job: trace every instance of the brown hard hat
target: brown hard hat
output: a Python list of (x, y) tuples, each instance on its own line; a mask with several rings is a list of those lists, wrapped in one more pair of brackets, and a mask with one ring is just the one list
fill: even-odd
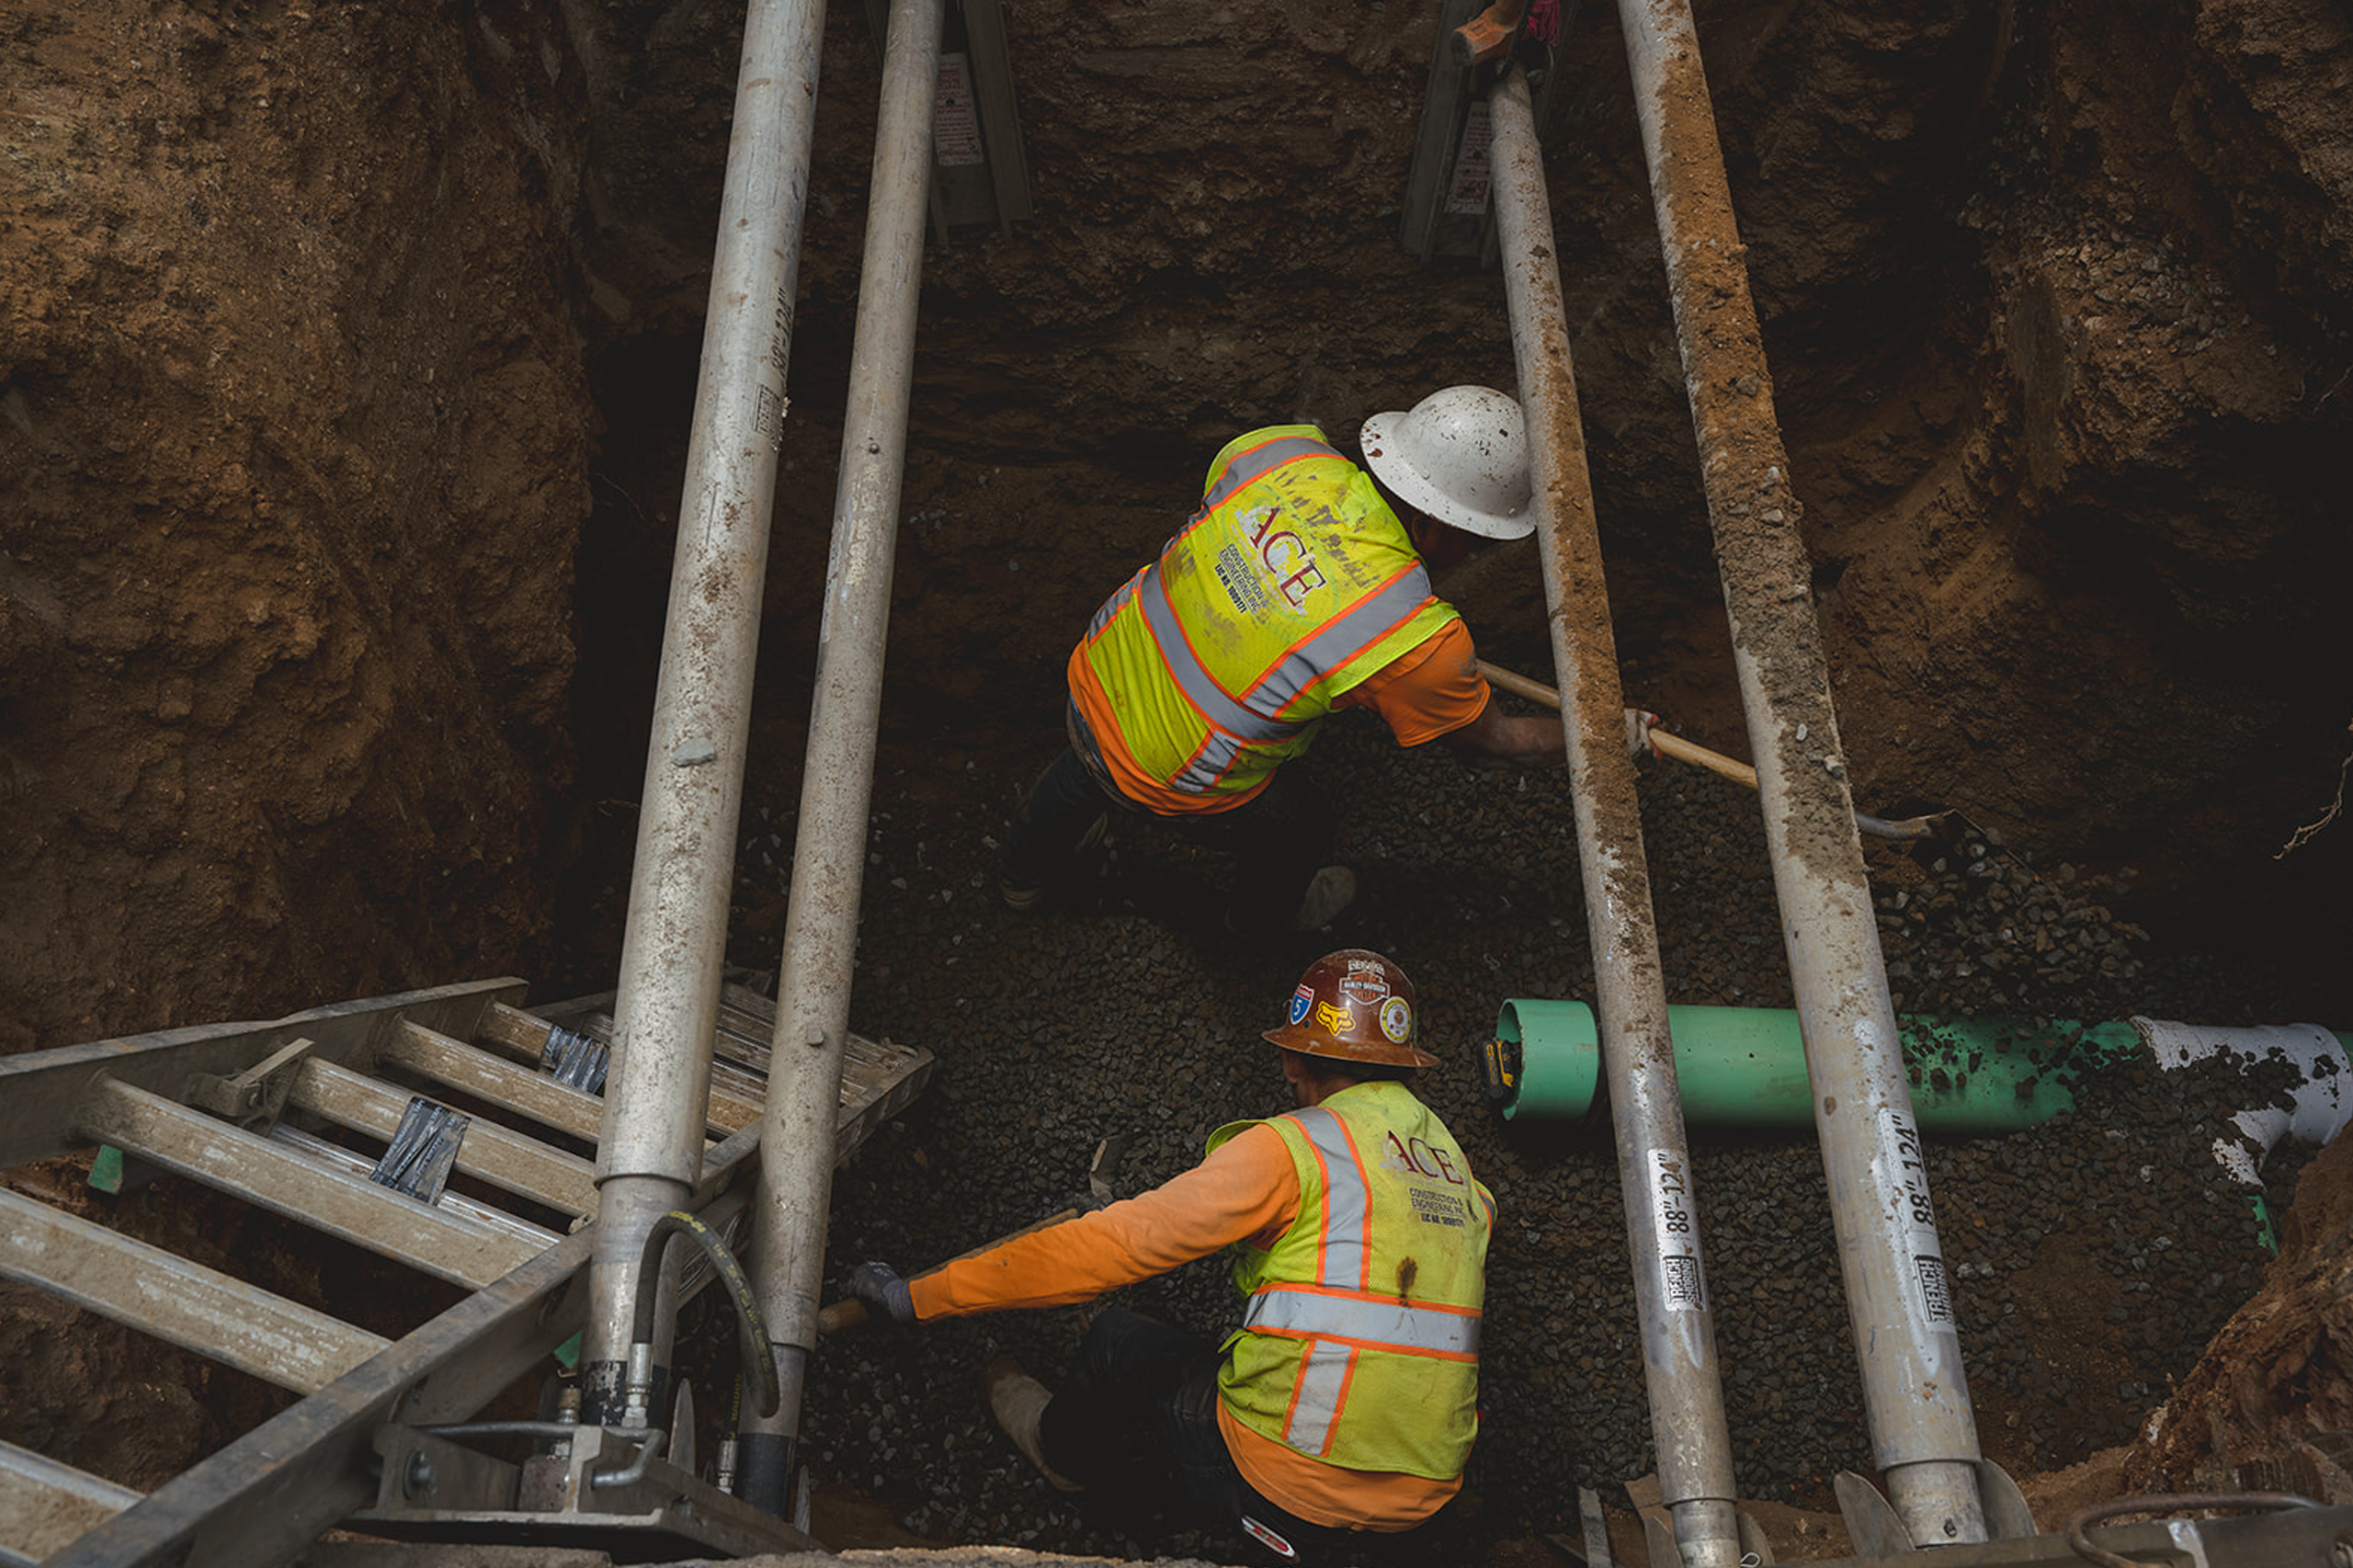
[(1321, 1058), (1414, 1067), (1435, 1066), (1438, 1059), (1415, 1045), (1418, 1023), (1415, 987), (1401, 969), (1380, 953), (1352, 948), (1327, 954), (1308, 967), (1290, 1002), (1287, 1026), (1265, 1033), (1263, 1038), (1282, 1048)]

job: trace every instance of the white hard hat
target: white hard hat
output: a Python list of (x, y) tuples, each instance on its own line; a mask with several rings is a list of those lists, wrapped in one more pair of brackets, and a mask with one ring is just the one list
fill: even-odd
[(1457, 386), (1431, 393), (1407, 413), (1380, 413), (1364, 420), (1358, 441), (1367, 464), (1381, 482), (1408, 505), (1444, 524), (1489, 539), (1510, 540), (1530, 535), (1535, 525), (1529, 512), (1531, 486), (1523, 413), (1518, 401), (1488, 387)]

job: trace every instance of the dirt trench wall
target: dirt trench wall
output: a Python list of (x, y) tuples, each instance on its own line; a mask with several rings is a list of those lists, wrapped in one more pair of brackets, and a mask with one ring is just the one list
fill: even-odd
[(570, 327), (564, 244), (577, 180), (580, 76), (529, 7), (97, 4), (0, 11), (8, 71), (0, 175), (0, 849), (8, 895), (0, 904), (0, 1047), (17, 1049), (191, 1020), (260, 1014), (529, 962), (543, 931), (549, 801), (570, 775), (571, 570), (594, 424)]
[[(1948, 93), (1958, 177), (1919, 208), (1910, 230), (1912, 311), (1887, 322), (1890, 358), (1820, 365), (1795, 402), (1793, 465), (1813, 503), (1817, 585), (1859, 785), (1966, 805), (1980, 819), (2050, 846), (2135, 854), (2168, 837), (2204, 844), (2165, 871), (2177, 885), (2246, 874), (2326, 802), (2345, 743), (2348, 685), (2333, 593), (2347, 564), (2347, 532), (2330, 472), (2347, 429), (2349, 163), (2341, 119), (2328, 108), (2353, 67), (2342, 7), (2209, 4), (2192, 7), (2077, 8), (2030, 17), (1998, 9), (1976, 98)], [(1755, 140), (1760, 150), (1780, 142), (1769, 112)]]

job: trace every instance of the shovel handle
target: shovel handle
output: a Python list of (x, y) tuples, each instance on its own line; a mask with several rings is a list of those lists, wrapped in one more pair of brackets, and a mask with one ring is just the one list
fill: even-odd
[[(1704, 767), (1751, 790), (1758, 788), (1756, 768), (1654, 727), (1648, 732), (1650, 743), (1661, 756)], [(1859, 831), (1876, 837), (1902, 840), (1936, 837), (1949, 813), (1938, 812), (1892, 821), (1872, 816), (1857, 810), (1854, 814)], [(1562, 708), (1561, 695), (1552, 687), (1482, 660), (1477, 662), (1479, 669), (1493, 686), (1544, 706)]]
[[(1705, 767), (1750, 790), (1757, 786), (1754, 767), (1663, 731), (1654, 729), (1649, 732), (1651, 743), (1661, 755)], [(1481, 660), (1477, 667), (1492, 685), (1539, 704), (1556, 709), (1563, 707), (1560, 692), (1535, 680)]]
[(1674, 759), (1700, 766), (1747, 789), (1755, 790), (1757, 786), (1756, 775), (1754, 767), (1689, 742), (1666, 732), (1653, 729), (1648, 733), (1651, 743), (1660, 754)]
[(870, 1314), (865, 1303), (855, 1298), (849, 1298), (824, 1306), (816, 1315), (815, 1325), (819, 1334), (834, 1334), (861, 1325), (869, 1320)]
[[(816, 1315), (815, 1325), (819, 1334), (832, 1334), (856, 1327), (870, 1320), (870, 1313), (863, 1301), (852, 1297), (823, 1307)], [(1033, 1223), (975, 1246), (951, 1259), (949, 1263), (965, 1261), (1011, 1241), (1067, 1221), (1078, 1216), (1083, 1210), (1074, 1206), (1055, 1212)], [(944, 1263), (915, 1278), (922, 1278), (949, 1265)]]

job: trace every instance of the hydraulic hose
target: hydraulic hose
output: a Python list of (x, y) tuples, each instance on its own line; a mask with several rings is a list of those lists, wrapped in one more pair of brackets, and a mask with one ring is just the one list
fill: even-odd
[(661, 1281), (661, 1253), (671, 1234), (685, 1234), (701, 1246), (734, 1307), (745, 1380), (754, 1381), (761, 1415), (774, 1415), (780, 1402), (780, 1389), (772, 1347), (748, 1277), (718, 1233), (689, 1211), (673, 1210), (660, 1216), (649, 1230), (639, 1267), (639, 1282), (631, 1319), (631, 1348), (648, 1342)]

